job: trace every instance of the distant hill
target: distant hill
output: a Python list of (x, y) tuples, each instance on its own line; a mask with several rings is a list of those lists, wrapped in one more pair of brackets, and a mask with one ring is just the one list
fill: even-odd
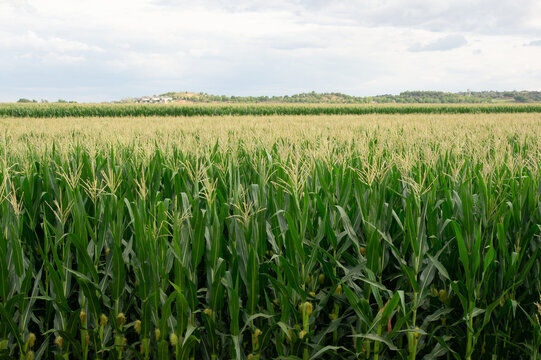
[(541, 102), (541, 91), (482, 91), (478, 92), (472, 91), (454, 93), (437, 91), (406, 91), (396, 95), (381, 95), (365, 97), (360, 97), (337, 93), (318, 93), (314, 92), (279, 96), (237, 96), (215, 95), (205, 93), (181, 92), (170, 92), (159, 95), (141, 97), (122, 100), (123, 103), (140, 103), (157, 102), (166, 103), (170, 102), (177, 103), (315, 103), (338, 104), (359, 104), (382, 103), (501, 103), (518, 103)]

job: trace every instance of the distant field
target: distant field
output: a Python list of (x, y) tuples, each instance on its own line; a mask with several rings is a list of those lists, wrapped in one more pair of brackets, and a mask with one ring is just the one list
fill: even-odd
[[(541, 117), (539, 105), (515, 106), (250, 106), (0, 105), (0, 137), (0, 358), (38, 359), (276, 359), (529, 359), (538, 355), (541, 337), (538, 317), (541, 287)], [(320, 116), (214, 116), (231, 111), (247, 114), (328, 112), (359, 111), (360, 115)], [(149, 116), (161, 112), (202, 116)], [(446, 114), (466, 109), (477, 114)]]
[(54, 117), (85, 117), (164, 116), (204, 116), (247, 115), (349, 115), (382, 114), (457, 114), (480, 113), (541, 113), (541, 104), (455, 104), (443, 105), (425, 104), (357, 105), (301, 104), (207, 104), (187, 105), (165, 104), (154, 104), (150, 105), (138, 104), (0, 104), (0, 116), (49, 118)]

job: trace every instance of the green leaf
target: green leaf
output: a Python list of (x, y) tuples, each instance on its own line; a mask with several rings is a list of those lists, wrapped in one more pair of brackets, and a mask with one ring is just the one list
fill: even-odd
[(246, 285), (247, 289), (248, 297), (247, 309), (249, 314), (252, 315), (256, 312), (257, 305), (259, 298), (259, 265), (257, 260), (257, 256), (255, 252), (253, 246), (249, 252), (247, 268), (247, 275), (246, 279), (247, 283)]
[(398, 351), (398, 348), (388, 339), (384, 337), (374, 334), (354, 334), (356, 335), (351, 335), (352, 337), (357, 338), (362, 338), (375, 341), (381, 342), (385, 344), (390, 350), (394, 351)]
[(351, 224), (350, 218), (348, 216), (345, 211), (341, 206), (337, 205), (336, 206), (336, 207), (339, 213), (344, 227), (348, 236), (355, 248), (356, 254), (360, 254), (360, 248), (359, 241), (355, 232)]
[(453, 222), (453, 227), (455, 231), (458, 249), (459, 249), (459, 257), (462, 264), (466, 273), (466, 277), (470, 279), (470, 266), (468, 250), (466, 249), (466, 245), (462, 236), (462, 232), (459, 226), (456, 222)]
[(489, 249), (485, 255), (484, 262), (484, 266), (483, 270), (485, 274), (486, 272), (489, 267), (494, 261), (496, 254), (496, 253), (493, 247), (491, 246), (490, 245)]
[(8, 326), (11, 331), (11, 333), (15, 338), (20, 349), (22, 348), (23, 342), (21, 335), (18, 330), (16, 325), (10, 315), (6, 310), (2, 304), (0, 302), (0, 314), (3, 323), (7, 323)]
[(444, 266), (434, 257), (428, 254), (427, 255), (430, 261), (438, 270), (441, 275), (448, 280), (450, 280), (449, 274), (448, 273)]

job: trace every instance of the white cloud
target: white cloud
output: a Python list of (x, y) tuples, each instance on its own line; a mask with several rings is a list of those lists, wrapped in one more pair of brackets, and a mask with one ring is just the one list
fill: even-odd
[(414, 44), (408, 49), (413, 52), (430, 51), (446, 51), (458, 48), (464, 46), (468, 43), (465, 37), (461, 35), (448, 35), (433, 41), (424, 44), (418, 43)]
[(70, 89), (74, 89), (72, 98), (103, 100), (175, 90), (189, 90), (231, 94), (281, 94), (305, 91), (340, 91), (358, 95), (393, 93), (409, 89), (462, 90), (466, 88), (489, 89), (538, 89), (541, 82), (541, 67), (535, 59), (541, 57), (541, 47), (537, 46), (541, 35), (541, 5), (537, 0), (497, 1), (479, 0), (436, 1), (408, 0), (339, 0), (278, 0), (271, 2), (260, 0), (209, 0), (200, 2), (164, 0), (96, 0), (91, 3), (81, 0), (6, 0), (0, 3), (0, 77), (3, 85), (0, 100), (11, 100), (44, 90), (39, 97), (68, 97)]
[(45, 65), (55, 66), (62, 65), (77, 64), (85, 61), (87, 59), (82, 56), (73, 56), (60, 53), (46, 53), (41, 59)]
[(85, 52), (90, 51), (99, 52), (103, 52), (104, 50), (98, 46), (88, 44), (78, 41), (70, 40), (54, 36), (52, 37), (44, 38), (39, 36), (33, 31), (28, 30), (23, 34), (0, 32), (0, 46), (4, 49), (13, 49), (18, 50), (23, 49), (26, 51), (44, 51), (49, 52), (54, 51), (62, 53), (75, 52)]

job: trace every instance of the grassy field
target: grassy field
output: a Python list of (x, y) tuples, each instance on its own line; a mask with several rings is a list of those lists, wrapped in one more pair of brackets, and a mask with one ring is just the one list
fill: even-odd
[[(15, 118), (14, 108), (37, 112), (38, 116), (68, 115), (74, 109), (93, 109), (97, 107), (23, 107), (1, 105), (0, 125), (0, 357), (27, 359), (276, 359), (471, 359), (538, 358), (540, 345), (541, 237), (541, 113), (297, 116), (109, 117)], [(63, 109), (61, 114), (34, 109)], [(143, 109), (143, 107), (110, 107), (106, 109)]]
[(449, 114), (494, 113), (541, 113), (541, 104), (537, 103), (521, 104), (384, 104), (362, 105), (327, 104), (286, 104), (282, 103), (266, 104), (222, 104), (218, 103), (202, 104), (107, 104), (68, 104), (64, 103), (42, 104), (24, 103), (26, 104), (0, 104), (0, 116), (49, 118), (60, 117), (86, 117), (165, 116), (226, 116), (231, 115), (240, 116), (299, 115), (355, 115), (378, 114)]

